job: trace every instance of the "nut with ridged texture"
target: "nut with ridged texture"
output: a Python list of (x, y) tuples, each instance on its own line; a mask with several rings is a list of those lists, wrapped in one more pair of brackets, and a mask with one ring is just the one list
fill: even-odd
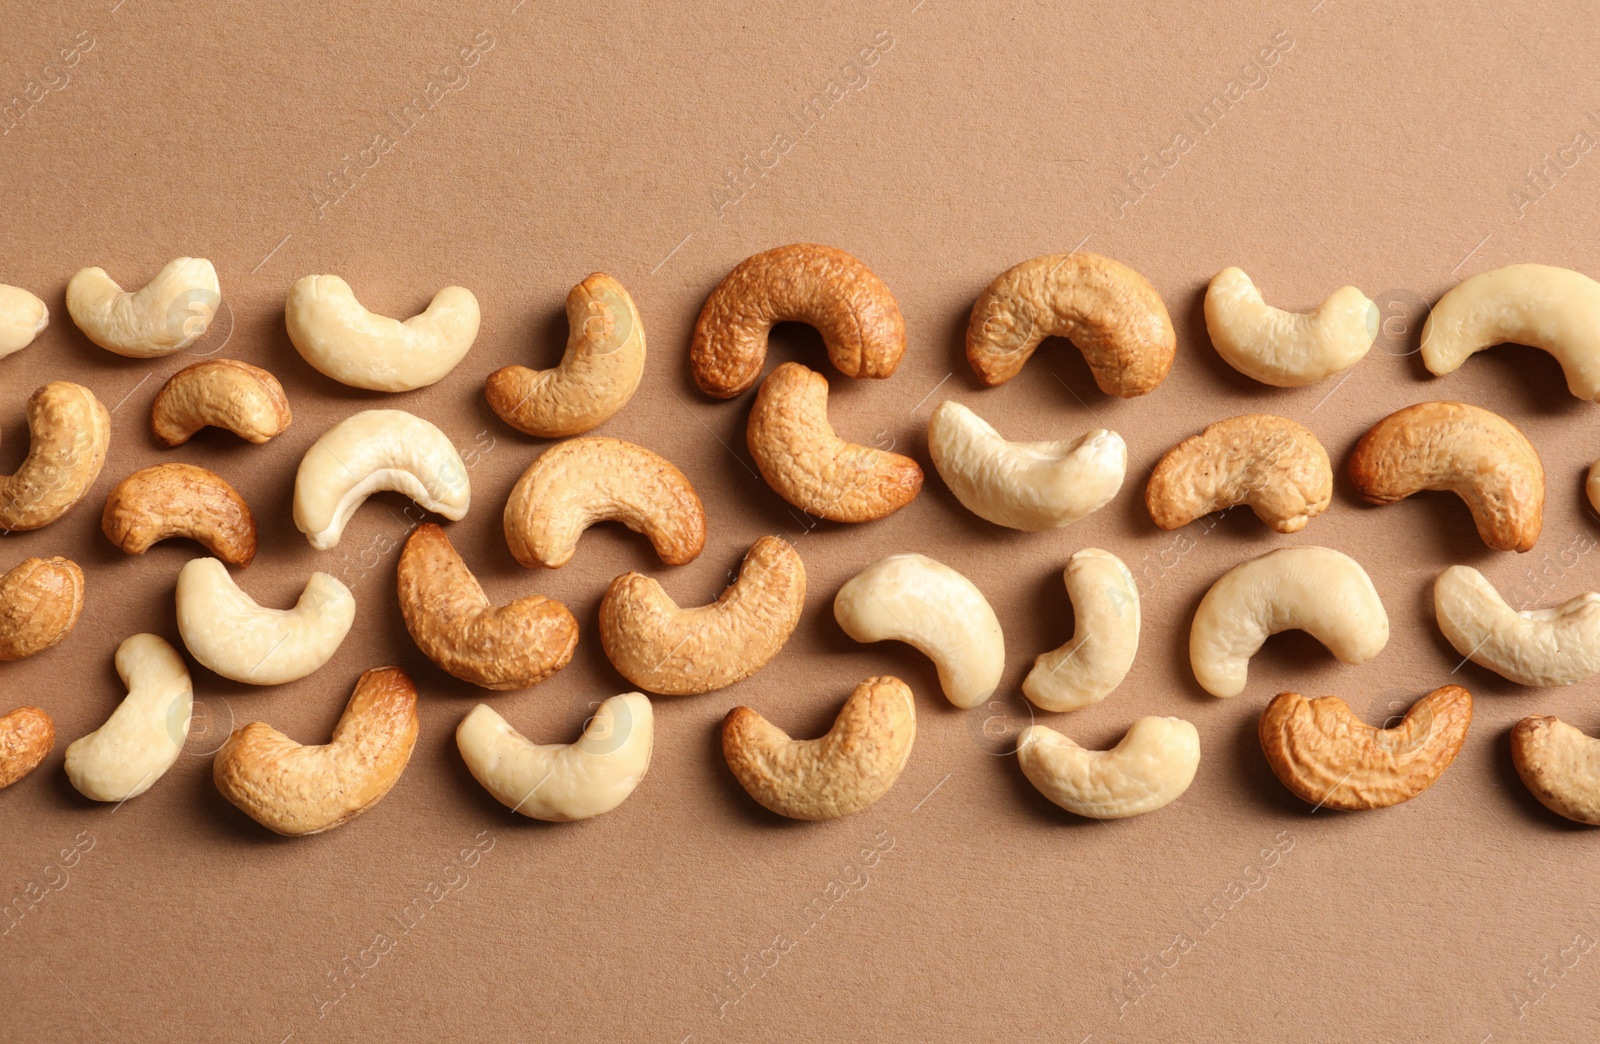
[(1328, 454), (1312, 432), (1292, 420), (1267, 414), (1248, 414), (1213, 423), (1168, 451), (1153, 470), (1146, 491), (1146, 505), (1152, 518), (1163, 530), (1177, 529), (1206, 514), (1241, 504), (1248, 504), (1259, 519), (1279, 533), (1296, 533), (1331, 504), (1333, 473)]
[(262, 444), (285, 431), (293, 417), (283, 387), (269, 371), (238, 360), (219, 359), (197, 362), (178, 371), (167, 380), (152, 404), (150, 417), (153, 434), (167, 447), (182, 445), (207, 425), (222, 428), (254, 444)]
[(253, 561), (257, 548), (257, 526), (248, 505), (228, 482), (212, 472), (191, 464), (174, 462), (148, 466), (123, 479), (108, 495), (101, 521), (103, 534), (115, 545), (128, 554), (141, 555), (157, 542), (173, 538), (193, 539), (224, 562), (243, 569)]

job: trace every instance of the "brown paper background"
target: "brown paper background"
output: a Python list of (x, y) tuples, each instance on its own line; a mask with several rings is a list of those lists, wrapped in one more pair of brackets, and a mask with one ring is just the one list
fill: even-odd
[[(1539, 261), (1600, 274), (1600, 152), (1584, 152), (1531, 203), (1513, 200), (1531, 170), (1600, 125), (1596, 24), (1588, 4), (1257, 2), (1205, 5), (877, 3), (587, 5), (556, 0), (328, 5), (9, 0), (0, 37), (0, 99), (49, 81), (0, 146), (0, 279), (43, 295), (54, 321), (32, 347), (0, 363), (0, 470), (25, 454), (24, 401), (47, 379), (79, 380), (114, 409), (111, 456), (91, 495), (54, 526), (5, 538), (0, 568), (29, 555), (71, 555), (89, 574), (84, 619), (58, 649), (0, 668), (0, 704), (39, 703), (57, 719), (59, 744), (37, 773), (0, 795), (0, 899), (45, 892), (0, 940), (0, 1038), (19, 1041), (584, 1040), (1577, 1040), (1596, 1035), (1596, 837), (1539, 807), (1511, 769), (1507, 729), (1530, 712), (1600, 729), (1593, 686), (1522, 690), (1455, 656), (1431, 619), (1432, 578), (1450, 562), (1478, 565), (1513, 602), (1552, 603), (1600, 584), (1583, 476), (1596, 453), (1594, 407), (1569, 396), (1555, 361), (1532, 349), (1501, 347), (1433, 380), (1413, 350), (1425, 306), (1462, 277), (1510, 262)], [(440, 673), (411, 646), (392, 596), (407, 501), (383, 494), (358, 512), (336, 552), (313, 553), (289, 519), (293, 472), (304, 449), (337, 418), (380, 403), (430, 418), (472, 459), (473, 511), (448, 531), (495, 600), (537, 591), (567, 602), (584, 628), (574, 663), (538, 689), (488, 697), (519, 729), (543, 741), (571, 740), (596, 700), (626, 689), (595, 640), (595, 608), (611, 576), (640, 568), (686, 605), (710, 600), (759, 534), (794, 538), (810, 574), (806, 616), (782, 656), (751, 680), (705, 697), (657, 700), (656, 758), (642, 787), (612, 815), (561, 827), (516, 818), (475, 785), (454, 750), (453, 727), (483, 694)], [(714, 403), (693, 390), (684, 351), (701, 300), (734, 263), (796, 239), (835, 244), (862, 257), (897, 293), (910, 347), (892, 380), (856, 384), (831, 373), (811, 332), (780, 330), (770, 354), (823, 368), (842, 435), (890, 438), (928, 467), (924, 423), (941, 398), (965, 401), (1014, 439), (1064, 437), (1103, 424), (1129, 442), (1128, 483), (1110, 507), (1063, 531), (1026, 536), (968, 515), (933, 474), (914, 505), (881, 523), (808, 528), (754, 473), (742, 437), (750, 397)], [(163, 459), (197, 462), (234, 482), (264, 523), (261, 556), (239, 579), (262, 603), (287, 606), (314, 568), (341, 575), (359, 600), (356, 627), (330, 664), (301, 683), (255, 691), (194, 668), (198, 709), (185, 757), (147, 794), (114, 810), (79, 798), (61, 771), (64, 744), (100, 724), (121, 697), (111, 652), (139, 629), (175, 641), (174, 575), (197, 548), (175, 541), (127, 558), (97, 532), (105, 493), (132, 470)], [(1333, 507), (1299, 536), (1275, 536), (1242, 510), (1167, 535), (1141, 506), (1146, 471), (1170, 445), (1216, 418), (1267, 409), (1311, 426), (1341, 469), (1361, 431), (1395, 408), (1432, 397), (1468, 400), (1512, 417), (1542, 451), (1550, 484), (1542, 539), (1526, 556), (1488, 552), (1459, 500), (1438, 493), (1379, 510), (1358, 504), (1341, 472)], [(498, 423), (480, 395), (485, 374), (510, 362), (551, 366), (564, 342), (563, 295), (596, 268), (623, 280), (648, 325), (650, 360), (640, 393), (601, 432), (644, 443), (682, 466), (706, 501), (711, 535), (697, 562), (669, 570), (620, 526), (591, 529), (568, 568), (530, 574), (509, 558), (499, 524), (505, 494), (543, 445)], [(1160, 813), (1109, 825), (1072, 818), (1030, 790), (1005, 743), (1031, 715), (1017, 688), (1033, 657), (1072, 633), (1059, 569), (1082, 546), (1110, 548), (1139, 576), (1145, 616), (1139, 661), (1112, 699), (1074, 715), (1036, 715), (1090, 745), (1109, 745), (1142, 714), (1179, 714), (1199, 726), (1205, 756), (1190, 792)], [(1179, 357), (1165, 385), (1133, 402), (1102, 396), (1070, 345), (1049, 344), (1011, 384), (980, 391), (961, 356), (967, 310), (987, 281), (1017, 260), (1079, 246), (1127, 261), (1158, 287), (1178, 327)], [(259, 449), (212, 430), (177, 451), (156, 447), (145, 418), (156, 389), (193, 355), (137, 362), (94, 348), (66, 318), (62, 291), (72, 271), (96, 263), (133, 288), (182, 253), (215, 261), (228, 305), (196, 353), (249, 359), (282, 377), (296, 414), (288, 433)], [(323, 742), (363, 668), (401, 663), (423, 690), (421, 741), (401, 783), (362, 819), (310, 840), (272, 837), (215, 794), (208, 757), (233, 725), (263, 718), (305, 742)], [(1341, 694), (1374, 723), (1450, 679), (1479, 697), (1466, 749), (1433, 789), (1379, 813), (1312, 813), (1269, 774), (1254, 735), (1256, 715), (1279, 689)], [(1187, 621), (1208, 584), (1233, 564), (1273, 548), (1310, 542), (1351, 552), (1371, 573), (1393, 621), (1389, 648), (1366, 666), (1344, 667), (1303, 634), (1277, 636), (1252, 664), (1247, 694), (1224, 702), (1202, 693), (1187, 670)], [(886, 671), (916, 690), (921, 727), (910, 767), (885, 799), (861, 815), (821, 825), (778, 822), (744, 796), (717, 753), (721, 715), (747, 703), (797, 734), (820, 734), (855, 681)], [(930, 664), (904, 646), (854, 646), (831, 620), (836, 588), (882, 553), (923, 551), (961, 569), (988, 595), (1004, 626), (1009, 657), (1000, 708), (961, 713), (942, 699)], [(478, 294), (485, 322), (470, 356), (436, 387), (393, 397), (351, 391), (315, 374), (283, 334), (281, 303), (293, 279), (315, 271), (343, 274), (370, 309), (407, 316), (452, 281)], [(1384, 307), (1384, 336), (1348, 379), (1282, 392), (1233, 374), (1208, 345), (1199, 307), (1208, 277), (1230, 263), (1250, 271), (1274, 304), (1304, 309), (1352, 282)], [(883, 31), (889, 46), (816, 125), (720, 217), (713, 188)], [(360, 151), (431, 80), (453, 88), (362, 177)], [(1187, 127), (1193, 146), (1125, 208), (1113, 193)], [(1203, 135), (1188, 118), (1236, 79), (1256, 83)], [(354, 183), (319, 216), (311, 191), (348, 164)], [(450, 893), (404, 934), (393, 919), (430, 889)], [(480, 32), (489, 43), (464, 81), (443, 67)], [(1244, 68), (1281, 30), (1286, 47), (1261, 81)], [(398, 936), (370, 969), (375, 932)]]

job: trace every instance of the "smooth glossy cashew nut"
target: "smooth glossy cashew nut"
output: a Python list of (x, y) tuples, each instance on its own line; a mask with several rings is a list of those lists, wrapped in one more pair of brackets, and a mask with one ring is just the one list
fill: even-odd
[(73, 561), (60, 557), (47, 559), (29, 558), (0, 577), (0, 661), (12, 661), (25, 658), (56, 645), (72, 631), (82, 611), (84, 598), (84, 573)]
[(1216, 697), (1236, 696), (1245, 688), (1249, 661), (1270, 635), (1293, 629), (1307, 631), (1346, 664), (1360, 664), (1377, 655), (1386, 645), (1390, 631), (1386, 612), (1367, 572), (1351, 558), (1336, 550), (1313, 546), (1299, 546), (1273, 551), (1233, 568), (1214, 583), (1200, 603), (1192, 623), (1190, 645), (1191, 666), (1200, 685)]
[(66, 304), (73, 321), (92, 342), (116, 354), (137, 358), (164, 357), (187, 347), (204, 335), (221, 303), (220, 285), (213, 264), (205, 259), (182, 257), (169, 262), (143, 289), (127, 293), (100, 267), (78, 270), (66, 287)]
[(143, 793), (177, 761), (189, 733), (193, 699), (190, 675), (178, 651), (154, 634), (137, 634), (122, 642), (115, 655), (115, 668), (129, 692), (102, 727), (71, 743), (65, 751), (65, 770), (74, 787), (91, 800), (118, 803)]
[(1050, 801), (1074, 814), (1097, 819), (1122, 819), (1154, 811), (1179, 798), (1193, 781), (1200, 759), (1200, 741), (1194, 725), (1180, 718), (1150, 716), (1137, 720), (1115, 747), (1105, 751), (1088, 750), (1054, 729), (1035, 723), (1024, 730), (1019, 740), (1018, 760), (1025, 777)]
[(1488, 580), (1476, 569), (1456, 564), (1441, 572), (1434, 585), (1434, 602), (1437, 621), (1444, 636), (1460, 654), (1518, 684), (1533, 686), (1569, 685), (1600, 672), (1600, 593), (1587, 591), (1551, 608), (1517, 611), (1507, 604)]
[(400, 780), (418, 737), (417, 692), (408, 675), (398, 667), (379, 667), (362, 673), (327, 745), (303, 746), (263, 722), (255, 721), (234, 732), (217, 752), (212, 771), (218, 792), (257, 822), (282, 836), (312, 835), (341, 825), (376, 804)]
[(1456, 757), (1465, 741), (1472, 716), (1472, 697), (1462, 686), (1446, 684), (1414, 703), (1400, 723), (1391, 728), (1374, 728), (1361, 721), (1343, 700), (1332, 696), (1310, 699), (1294, 692), (1282, 692), (1271, 701), (1259, 721), (1259, 737), (1267, 762), (1280, 781), (1299, 798), (1320, 808), (1359, 810), (1387, 807), (1411, 799), (1432, 785)]
[(535, 370), (515, 364), (491, 373), (484, 389), (489, 405), (502, 420), (526, 434), (552, 439), (588, 432), (618, 412), (636, 392), (647, 358), (644, 326), (632, 298), (618, 281), (605, 273), (593, 273), (570, 291), (565, 302), (569, 335), (564, 355), (555, 369)]
[(406, 543), (399, 559), (397, 593), (405, 625), (420, 650), (449, 674), (490, 690), (523, 689), (540, 683), (569, 664), (579, 636), (578, 623), (564, 604), (536, 594), (494, 607), (440, 526), (427, 522), (416, 529)]
[(227, 481), (207, 470), (187, 463), (165, 463), (141, 469), (120, 482), (108, 496), (102, 515), (102, 531), (112, 543), (128, 554), (142, 554), (157, 542), (171, 538), (193, 539), (230, 566), (247, 567), (257, 551), (257, 526), (245, 501)]
[(670, 695), (701, 694), (725, 687), (754, 674), (777, 654), (797, 626), (805, 602), (806, 578), (800, 555), (788, 541), (770, 535), (757, 540), (745, 557), (737, 580), (712, 604), (686, 609), (680, 608), (654, 579), (633, 571), (614, 578), (601, 603), (599, 613), (600, 636), (606, 654), (620, 674), (646, 691)]
[(38, 334), (48, 325), (49, 315), (47, 305), (40, 299), (28, 291), (10, 285), (0, 284), (0, 359), (28, 346)]
[(840, 249), (802, 242), (773, 249), (749, 257), (730, 272), (707, 298), (696, 324), (690, 349), (691, 374), (701, 390), (720, 399), (733, 397), (752, 387), (761, 376), (770, 329), (779, 322), (799, 321), (817, 328), (835, 368), (849, 377), (887, 378), (895, 371), (905, 351), (905, 323), (890, 289), (858, 259)]
[(319, 572), (313, 573), (293, 609), (279, 610), (262, 607), (236, 586), (223, 563), (213, 557), (190, 560), (179, 573), (176, 590), (177, 623), (183, 641), (196, 660), (219, 675), (239, 682), (257, 685), (279, 685), (305, 677), (323, 666), (339, 647), (355, 619), (355, 601), (348, 588), (332, 576)]
[(653, 711), (647, 696), (630, 692), (602, 701), (577, 742), (570, 744), (534, 744), (485, 704), (480, 704), (459, 724), (456, 734), (457, 746), (471, 774), (495, 799), (519, 814), (544, 821), (563, 822), (592, 818), (615, 809), (637, 788), (649, 767), (653, 746)]
[(815, 740), (795, 740), (749, 707), (735, 706), (724, 719), (721, 745), (730, 770), (750, 796), (773, 813), (799, 820), (827, 820), (864, 810), (889, 791), (909, 760), (916, 729), (914, 701), (910, 688), (896, 677), (885, 676), (865, 679), (848, 698), (827, 734)]
[(425, 311), (403, 322), (367, 311), (358, 301), (348, 283), (333, 275), (310, 275), (297, 280), (286, 299), (285, 320), (290, 339), (304, 359), (322, 374), (351, 387), (386, 392), (408, 391), (433, 384), (448, 374), (471, 348), (479, 329), (480, 311), (476, 297), (467, 289), (453, 285), (438, 291)]
[(1290, 312), (1265, 304), (1260, 290), (1241, 269), (1232, 266), (1218, 273), (1210, 282), (1203, 305), (1208, 332), (1218, 354), (1236, 370), (1260, 382), (1277, 387), (1296, 388), (1310, 385), (1352, 367), (1367, 354), (1378, 332), (1379, 314), (1376, 304), (1354, 286), (1340, 287), (1309, 313)]
[(1126, 468), (1127, 446), (1118, 434), (1097, 428), (1075, 439), (1041, 442), (1010, 442), (968, 407), (948, 399), (935, 409), (928, 424), (929, 450), (936, 469), (960, 502), (975, 514), (995, 524), (1032, 533), (1068, 525), (1105, 506), (1120, 491)]
[(337, 545), (351, 516), (374, 492), (396, 491), (412, 499), (424, 509), (456, 522), (466, 515), (472, 498), (466, 465), (447, 436), (431, 423), (401, 410), (368, 410), (354, 414), (330, 428), (307, 450), (296, 475), (293, 512), (295, 523), (314, 549), (327, 550)]
[(1004, 640), (999, 621), (984, 596), (972, 582), (952, 568), (918, 553), (886, 556), (866, 568), (841, 587), (834, 600), (834, 615), (843, 630), (856, 642), (905, 641), (934, 662), (943, 692), (953, 705), (967, 710), (988, 700), (998, 686), (1004, 669)]
[(22, 706), (0, 717), (0, 790), (8, 787), (30, 774), (43, 760), (53, 747), (55, 736), (54, 722), (47, 713), (36, 707)]
[(924, 475), (915, 461), (906, 456), (845, 441), (837, 436), (827, 416), (828, 384), (823, 376), (797, 363), (783, 363), (763, 381), (747, 422), (747, 445), (760, 472), (774, 491), (807, 514), (840, 522), (862, 522), (883, 518), (909, 503), (921, 489)]
[(1072, 554), (1062, 574), (1072, 608), (1076, 627), (1073, 637), (1059, 648), (1039, 655), (1022, 685), (1025, 696), (1038, 707), (1051, 711), (1072, 711), (1104, 700), (1123, 680), (1131, 668), (1138, 646), (1141, 621), (1139, 594), (1132, 574), (1118, 557), (1100, 549), (1088, 548)]
[(1078, 252), (1040, 256), (1021, 263), (998, 276), (978, 298), (971, 313), (966, 339), (967, 358), (983, 384), (998, 385), (1015, 377), (1045, 337), (1066, 337), (1080, 350), (1102, 392), (1126, 398), (1150, 393), (1166, 378), (1175, 357), (1176, 341), (1170, 317), (1158, 293), (1143, 276), (1119, 262), (1095, 254)]
[(1361, 497), (1374, 504), (1392, 504), (1420, 490), (1454, 491), (1468, 505), (1480, 536), (1491, 549), (1525, 552), (1532, 549), (1541, 530), (1545, 488), (1544, 470), (1537, 452), (1525, 436), (1509, 421), (1483, 408), (1455, 402), (1423, 402), (1400, 410), (1378, 422), (1362, 437), (1350, 459), (1349, 474)]
[(1294, 534), (1329, 506), (1332, 494), (1332, 472), (1328, 454), (1312, 432), (1289, 419), (1265, 414), (1248, 414), (1216, 422), (1168, 451), (1153, 470), (1146, 491), (1146, 505), (1154, 522), (1165, 530), (1177, 529), (1206, 514), (1245, 503), (1274, 531)]
[(226, 429), (252, 443), (261, 445), (282, 432), (291, 424), (292, 414), (281, 384), (268, 371), (235, 359), (204, 360), (179, 370), (168, 379), (151, 406), (151, 428), (158, 439), (168, 447), (183, 444), (203, 427), (214, 426)]
[(0, 531), (35, 530), (61, 517), (88, 491), (101, 471), (110, 444), (110, 414), (89, 389), (66, 381), (55, 381), (38, 388), (28, 401), (29, 451), (20, 468), (11, 476), (0, 476)]
[(1555, 717), (1535, 715), (1523, 719), (1512, 729), (1511, 742), (1513, 761), (1519, 775), (1532, 794), (1551, 811), (1580, 823), (1600, 826), (1600, 741)]
[(547, 449), (520, 477), (508, 498), (503, 517), (504, 533), (513, 556), (524, 566), (558, 568), (571, 560), (582, 532), (599, 521), (617, 521), (648, 537), (664, 564), (683, 565), (698, 556), (705, 543), (705, 513), (700, 500), (686, 476), (667, 460), (641, 446), (611, 438), (595, 436), (571, 439)]

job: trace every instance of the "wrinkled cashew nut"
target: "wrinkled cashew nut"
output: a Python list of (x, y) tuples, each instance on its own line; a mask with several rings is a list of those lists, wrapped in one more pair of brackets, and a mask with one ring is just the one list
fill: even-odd
[(205, 334), (221, 302), (220, 286), (214, 266), (206, 259), (182, 257), (167, 264), (143, 289), (127, 293), (99, 267), (81, 269), (71, 278), (66, 289), (66, 306), (75, 324), (92, 342), (116, 354), (136, 358), (164, 357), (187, 347)]
[(183, 444), (203, 427), (213, 426), (226, 429), (254, 444), (261, 444), (282, 433), (292, 422), (292, 414), (282, 386), (270, 372), (236, 359), (204, 360), (179, 370), (168, 379), (151, 406), (151, 428), (159, 440), (168, 447)]
[(66, 381), (55, 381), (38, 388), (28, 401), (29, 451), (20, 468), (11, 476), (0, 476), (0, 531), (23, 531), (41, 528), (63, 516), (92, 487), (104, 464), (110, 441), (110, 415), (89, 389)]
[(176, 589), (176, 609), (179, 632), (188, 650), (199, 663), (229, 680), (256, 685), (278, 685), (304, 678), (324, 665), (339, 647), (354, 622), (356, 605), (352, 594), (344, 584), (326, 573), (314, 572), (292, 610), (278, 610), (262, 607), (236, 585), (223, 563), (215, 558), (202, 558), (189, 561), (179, 573)]
[(58, 556), (49, 559), (29, 558), (0, 577), (0, 661), (14, 661), (28, 657), (58, 644), (74, 629), (83, 608), (85, 581), (81, 568), (71, 561)]
[(28, 346), (49, 324), (49, 312), (45, 302), (30, 292), (14, 286), (0, 284), (0, 359)]
[(120, 482), (108, 496), (102, 515), (102, 532), (116, 547), (129, 554), (142, 554), (156, 543), (171, 538), (193, 539), (227, 564), (242, 568), (251, 564), (257, 549), (257, 527), (250, 509), (234, 488), (221, 477), (205, 469), (186, 463), (165, 463), (141, 469)]
[(1062, 574), (1075, 619), (1075, 635), (1061, 647), (1039, 655), (1021, 687), (1027, 698), (1042, 710), (1073, 711), (1104, 700), (1123, 680), (1133, 665), (1138, 646), (1141, 622), (1140, 599), (1134, 579), (1124, 562), (1107, 551), (1089, 547), (1071, 555)]
[(1236, 266), (1221, 270), (1210, 282), (1203, 305), (1208, 334), (1219, 355), (1236, 370), (1260, 382), (1277, 387), (1294, 388), (1307, 386), (1349, 369), (1367, 355), (1379, 330), (1378, 306), (1354, 286), (1340, 287), (1309, 313), (1290, 312), (1266, 304), (1258, 287)]
[(8, 787), (30, 774), (43, 760), (53, 747), (55, 738), (54, 722), (47, 713), (36, 707), (22, 706), (0, 717), (0, 790)]
[(296, 281), (285, 303), (285, 320), (289, 338), (304, 359), (324, 375), (350, 387), (387, 392), (409, 391), (430, 385), (445, 377), (469, 351), (478, 333), (481, 315), (476, 297), (467, 289), (452, 285), (437, 292), (425, 311), (403, 322), (367, 311), (358, 301), (347, 281), (332, 275), (308, 275)]
[(1517, 611), (1507, 604), (1488, 580), (1476, 569), (1456, 564), (1441, 572), (1434, 585), (1434, 604), (1440, 631), (1460, 654), (1518, 684), (1532, 686), (1570, 685), (1600, 672), (1600, 593), (1585, 592), (1551, 608)]
[(1200, 759), (1199, 734), (1192, 724), (1180, 718), (1151, 716), (1136, 720), (1116, 746), (1106, 751), (1087, 750), (1060, 732), (1043, 725), (1030, 725), (1021, 735), (1017, 752), (1019, 764), (1026, 778), (1050, 801), (1073, 814), (1098, 819), (1124, 819), (1160, 809), (1180, 797), (1193, 781)]
[(120, 802), (144, 793), (177, 761), (189, 733), (193, 699), (190, 675), (178, 651), (154, 634), (135, 634), (121, 643), (115, 655), (115, 668), (129, 692), (102, 727), (71, 743), (65, 751), (65, 771), (74, 787), (86, 797), (101, 802)]
[(1331, 504), (1333, 477), (1328, 454), (1312, 432), (1289, 419), (1265, 414), (1248, 414), (1217, 422), (1166, 452), (1153, 471), (1146, 489), (1146, 504), (1152, 519), (1164, 530), (1176, 529), (1212, 512), (1247, 503), (1260, 520), (1279, 533), (1296, 533)]
[(1575, 727), (1552, 716), (1535, 715), (1523, 719), (1512, 729), (1511, 744), (1514, 765), (1527, 788), (1548, 809), (1573, 821), (1600, 826), (1600, 739), (1592, 738)]

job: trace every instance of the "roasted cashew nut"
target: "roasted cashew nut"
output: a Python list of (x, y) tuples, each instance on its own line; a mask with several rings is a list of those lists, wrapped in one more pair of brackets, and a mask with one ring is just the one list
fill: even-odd
[(347, 587), (331, 575), (313, 572), (294, 608), (282, 611), (263, 607), (238, 588), (222, 562), (212, 557), (188, 561), (179, 574), (176, 590), (177, 625), (185, 645), (198, 662), (229, 680), (256, 685), (276, 685), (298, 680), (318, 670), (333, 656), (354, 622), (355, 600)]
[(11, 476), (0, 476), (0, 531), (20, 531), (38, 529), (60, 518), (88, 491), (101, 471), (110, 444), (110, 414), (89, 389), (69, 382), (55, 381), (38, 388), (28, 401), (29, 451), (20, 468)]
[(222, 561), (242, 569), (251, 563), (257, 550), (257, 526), (249, 507), (235, 489), (221, 477), (205, 469), (186, 463), (164, 463), (141, 469), (120, 482), (108, 496), (102, 515), (102, 531), (113, 544), (128, 554), (142, 554), (157, 542), (171, 538), (194, 539)]
[(85, 581), (83, 571), (74, 562), (58, 556), (49, 559), (29, 558), (0, 577), (0, 661), (12, 661), (26, 658), (58, 644), (74, 629), (83, 607)]
[(1260, 290), (1241, 269), (1232, 266), (1219, 272), (1210, 282), (1203, 305), (1209, 336), (1219, 355), (1234, 369), (1264, 384), (1286, 388), (1305, 387), (1348, 369), (1365, 357), (1376, 337), (1380, 320), (1377, 305), (1354, 286), (1340, 287), (1309, 313), (1290, 312), (1265, 304)]
[(1573, 821), (1600, 826), (1600, 741), (1555, 717), (1534, 715), (1523, 719), (1512, 729), (1511, 744), (1514, 765), (1528, 790), (1550, 810)]
[(1200, 743), (1196, 727), (1181, 718), (1152, 716), (1138, 719), (1114, 748), (1103, 752), (1085, 749), (1063, 734), (1044, 725), (1030, 725), (1021, 735), (1017, 752), (1019, 764), (1026, 778), (1050, 801), (1073, 814), (1098, 819), (1124, 819), (1160, 809), (1180, 797), (1193, 781), (1200, 759)]
[(206, 259), (182, 257), (169, 262), (143, 289), (126, 293), (101, 267), (85, 268), (74, 274), (66, 289), (66, 306), (75, 324), (92, 342), (116, 354), (136, 358), (164, 357), (187, 347), (205, 334), (222, 300), (215, 267)]
[(48, 308), (42, 300), (26, 290), (13, 286), (0, 284), (0, 359), (28, 346), (48, 324), (49, 318)]
[(1444, 636), (1460, 654), (1518, 684), (1533, 686), (1569, 685), (1600, 672), (1600, 593), (1587, 591), (1551, 608), (1519, 611), (1508, 605), (1485, 577), (1476, 569), (1458, 565), (1444, 569), (1434, 584), (1434, 602), (1437, 621)]
[(65, 770), (74, 787), (86, 797), (101, 802), (120, 802), (144, 793), (175, 763), (188, 736), (193, 702), (190, 675), (179, 653), (169, 644), (154, 634), (137, 634), (122, 642), (115, 655), (115, 668), (129, 692), (102, 727), (71, 743), (65, 751)]
[(1217, 422), (1166, 452), (1153, 471), (1146, 490), (1146, 504), (1152, 518), (1163, 530), (1177, 529), (1206, 514), (1245, 503), (1275, 532), (1296, 533), (1330, 505), (1332, 493), (1332, 470), (1327, 452), (1311, 431), (1286, 418), (1263, 414), (1248, 414)]
[(467, 289), (453, 285), (438, 291), (425, 311), (403, 322), (370, 312), (360, 304), (348, 283), (333, 275), (310, 275), (297, 280), (286, 299), (285, 318), (288, 335), (301, 356), (319, 372), (350, 387), (387, 392), (409, 391), (430, 385), (445, 377), (471, 348), (480, 327), (480, 310), (475, 296)]
[(30, 774), (43, 760), (54, 746), (55, 728), (52, 718), (40, 708), (23, 705), (0, 717), (0, 790), (8, 787)]
[(204, 360), (177, 371), (166, 382), (151, 406), (151, 428), (158, 439), (167, 447), (183, 444), (204, 426), (222, 427), (254, 444), (263, 444), (282, 432), (291, 424), (292, 414), (281, 384), (268, 371), (236, 359)]
[(1125, 679), (1137, 652), (1141, 622), (1139, 594), (1131, 572), (1118, 557), (1100, 549), (1090, 548), (1072, 554), (1062, 575), (1075, 617), (1075, 635), (1061, 647), (1039, 655), (1022, 685), (1025, 696), (1038, 707), (1051, 711), (1072, 711), (1103, 700)]

